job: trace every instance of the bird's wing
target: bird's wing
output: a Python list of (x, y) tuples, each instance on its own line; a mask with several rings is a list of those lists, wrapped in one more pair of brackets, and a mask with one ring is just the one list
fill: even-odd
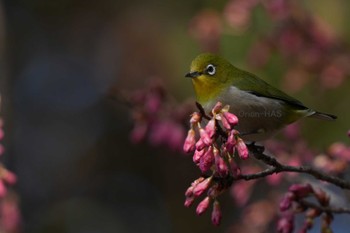
[(279, 100), (284, 102), (300, 110), (304, 110), (309, 109), (298, 100), (290, 96), (276, 88), (270, 85), (263, 80), (253, 74), (250, 73), (242, 70), (240, 70), (239, 74), (235, 74), (240, 78), (235, 79), (233, 83), (234, 86), (239, 86), (239, 89), (246, 91), (254, 95), (261, 97), (269, 98)]

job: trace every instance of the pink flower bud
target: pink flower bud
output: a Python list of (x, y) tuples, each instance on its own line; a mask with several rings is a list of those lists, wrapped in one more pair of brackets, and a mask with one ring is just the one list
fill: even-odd
[(249, 155), (249, 152), (247, 147), (243, 140), (240, 138), (238, 138), (236, 146), (236, 148), (238, 152), (239, 157), (242, 159), (248, 159)]
[(193, 196), (193, 194), (194, 186), (192, 185), (186, 190), (185, 195), (187, 197)]
[(184, 205), (186, 207), (190, 207), (193, 203), (195, 199), (195, 197), (193, 196), (188, 196), (190, 197), (186, 197)]
[(226, 149), (229, 154), (233, 155), (235, 150), (235, 146), (237, 142), (234, 134), (232, 130), (229, 135), (226, 143), (225, 144)]
[(210, 120), (207, 124), (205, 128), (205, 130), (209, 136), (210, 138), (214, 138), (213, 137), (216, 131), (215, 122), (216, 124), (215, 118), (214, 118)]
[(295, 201), (295, 197), (294, 193), (291, 192), (287, 192), (281, 200), (279, 205), (280, 211), (284, 212), (285, 211), (289, 209), (291, 206), (294, 199)]
[(193, 157), (193, 162), (195, 163), (199, 163), (199, 162), (201, 158), (204, 154), (206, 151), (205, 149), (201, 150), (195, 150)]
[(208, 189), (211, 183), (212, 177), (209, 177), (207, 178), (203, 181), (198, 184), (194, 187), (193, 192), (194, 196), (200, 196), (204, 191)]
[(216, 200), (213, 204), (213, 209), (211, 217), (212, 223), (217, 226), (220, 224), (222, 217), (222, 215), (219, 202), (217, 201)]
[(221, 102), (217, 102), (215, 106), (213, 107), (212, 111), (213, 115), (214, 115), (220, 112), (222, 108), (222, 103)]
[(190, 122), (192, 125), (194, 124), (198, 124), (196, 123), (200, 122), (201, 118), (201, 114), (197, 112), (194, 112), (191, 117)]
[(202, 139), (199, 139), (195, 145), (196, 150), (200, 151), (204, 149), (206, 146), (206, 145), (203, 141)]
[(221, 120), (222, 124), (225, 129), (230, 130), (231, 128), (231, 126), (227, 119), (223, 116), (222, 115)]
[(212, 140), (209, 136), (207, 132), (202, 128), (200, 128), (199, 131), (201, 140), (203, 141), (205, 145), (209, 145), (212, 144)]
[(210, 198), (208, 196), (202, 200), (198, 205), (196, 209), (196, 213), (199, 215), (200, 215), (206, 211), (209, 206), (210, 202)]
[(184, 152), (188, 153), (194, 151), (195, 149), (196, 140), (195, 137), (195, 131), (191, 128), (188, 132), (187, 136), (184, 143), (183, 148)]
[(311, 193), (313, 193), (313, 189), (311, 185), (309, 184), (294, 184), (289, 187), (289, 191), (294, 193), (294, 195), (298, 198), (303, 198), (307, 196)]
[(213, 151), (215, 160), (216, 169), (219, 175), (223, 177), (227, 176), (228, 174), (228, 169), (227, 165), (225, 161), (220, 155), (220, 151), (216, 148), (214, 147)]
[(294, 229), (294, 215), (292, 214), (287, 214), (279, 219), (277, 225), (277, 232), (280, 233), (292, 233)]
[(204, 173), (208, 171), (210, 169), (214, 162), (214, 158), (213, 151), (212, 147), (209, 147), (208, 149), (201, 158), (200, 161), (199, 166), (200, 170)]
[(320, 190), (319, 188), (314, 190), (315, 196), (320, 204), (323, 206), (328, 206), (330, 201), (330, 197), (326, 194), (326, 192), (321, 189)]
[(233, 126), (236, 126), (238, 124), (238, 120), (237, 116), (229, 112), (223, 112), (223, 115), (224, 117), (228, 122), (230, 124)]

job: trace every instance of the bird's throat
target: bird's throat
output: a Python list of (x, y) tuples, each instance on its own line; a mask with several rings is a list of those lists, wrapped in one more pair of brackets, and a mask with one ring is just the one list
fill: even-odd
[(192, 79), (192, 81), (197, 98), (197, 100), (200, 104), (205, 105), (207, 102), (215, 100), (225, 87), (216, 83), (207, 80), (207, 78), (202, 78), (200, 75), (199, 77)]

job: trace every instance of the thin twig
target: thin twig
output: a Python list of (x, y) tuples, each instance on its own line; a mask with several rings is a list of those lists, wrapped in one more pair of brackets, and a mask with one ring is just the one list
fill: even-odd
[(321, 206), (316, 204), (309, 201), (303, 200), (299, 200), (298, 203), (305, 207), (310, 208), (316, 209), (317, 210), (321, 212), (329, 213), (346, 214), (350, 214), (350, 209), (348, 208), (337, 207)]
[(274, 173), (286, 172), (290, 172), (303, 173), (308, 174), (320, 180), (329, 182), (341, 188), (350, 190), (350, 182), (337, 177), (333, 176), (312, 168), (308, 166), (302, 166), (296, 167), (294, 166), (284, 165), (280, 163), (273, 157), (267, 155), (263, 153), (262, 148), (252, 144), (248, 146), (250, 151), (256, 159), (257, 159), (272, 167), (261, 172), (253, 174), (245, 175), (241, 175), (235, 179), (240, 179), (249, 180), (261, 178), (265, 177)]

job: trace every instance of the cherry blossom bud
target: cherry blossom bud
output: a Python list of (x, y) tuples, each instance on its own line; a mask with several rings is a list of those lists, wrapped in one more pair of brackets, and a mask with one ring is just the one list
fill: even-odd
[(198, 123), (201, 119), (201, 114), (197, 112), (194, 112), (191, 116), (190, 123), (193, 125)]
[(249, 152), (247, 147), (243, 140), (240, 138), (238, 138), (236, 146), (236, 148), (238, 152), (239, 157), (242, 159), (248, 159), (249, 155)]
[(237, 142), (234, 134), (232, 130), (229, 135), (226, 143), (225, 144), (225, 145), (227, 152), (231, 154), (232, 155), (233, 155), (235, 150), (235, 146)]
[(185, 195), (187, 197), (193, 196), (194, 185), (192, 185), (186, 190)]
[(213, 107), (212, 111), (213, 115), (214, 115), (220, 112), (222, 108), (222, 103), (221, 102), (217, 102), (215, 106)]
[(200, 128), (199, 131), (201, 140), (203, 141), (205, 145), (209, 145), (212, 144), (212, 140), (209, 136), (207, 132), (202, 128)]
[(292, 233), (294, 229), (294, 215), (290, 213), (288, 213), (288, 214), (282, 217), (278, 220), (277, 227), (277, 232), (280, 233)]
[(206, 146), (206, 145), (203, 141), (202, 139), (199, 139), (195, 145), (196, 150), (200, 151), (204, 149)]
[(189, 196), (187, 197), (186, 197), (184, 205), (186, 207), (190, 207), (193, 203), (195, 199), (195, 197), (193, 196)]
[(227, 176), (229, 171), (227, 165), (225, 161), (220, 155), (220, 151), (216, 148), (214, 146), (213, 152), (215, 160), (216, 169), (219, 175), (223, 177)]
[(222, 124), (225, 129), (230, 130), (231, 128), (231, 126), (227, 119), (223, 116), (219, 119), (221, 119)]
[(199, 162), (201, 158), (204, 154), (206, 151), (205, 149), (201, 150), (195, 150), (193, 157), (193, 162), (195, 163), (199, 163)]
[(199, 215), (200, 215), (206, 211), (209, 206), (210, 202), (210, 198), (208, 196), (202, 200), (198, 205), (196, 209), (196, 213)]
[(213, 224), (217, 226), (219, 225), (221, 221), (222, 215), (219, 202), (218, 201), (214, 201), (213, 206), (213, 208), (211, 218)]
[(211, 139), (212, 138), (213, 138), (214, 135), (216, 130), (215, 123), (216, 123), (215, 118), (212, 118), (207, 124), (205, 128), (205, 130)]
[(289, 191), (294, 193), (297, 198), (303, 198), (307, 196), (311, 193), (313, 193), (313, 189), (311, 185), (309, 184), (294, 184), (289, 187)]
[(196, 140), (195, 137), (195, 131), (191, 128), (188, 132), (187, 136), (184, 143), (183, 148), (184, 152), (188, 153), (194, 151), (195, 149)]
[(214, 162), (214, 156), (212, 147), (209, 147), (208, 149), (201, 158), (200, 161), (199, 166), (200, 170), (204, 173), (208, 171), (210, 169)]
[(238, 124), (238, 120), (237, 116), (229, 112), (223, 112), (223, 115), (224, 117), (228, 122), (230, 124), (233, 126), (236, 126)]
[(204, 191), (208, 189), (211, 183), (212, 177), (209, 177), (207, 178), (198, 184), (194, 187), (193, 192), (194, 196), (200, 196)]
[(295, 201), (295, 194), (291, 192), (287, 192), (284, 196), (280, 202), (279, 207), (281, 212), (288, 210), (291, 206), (294, 199)]

